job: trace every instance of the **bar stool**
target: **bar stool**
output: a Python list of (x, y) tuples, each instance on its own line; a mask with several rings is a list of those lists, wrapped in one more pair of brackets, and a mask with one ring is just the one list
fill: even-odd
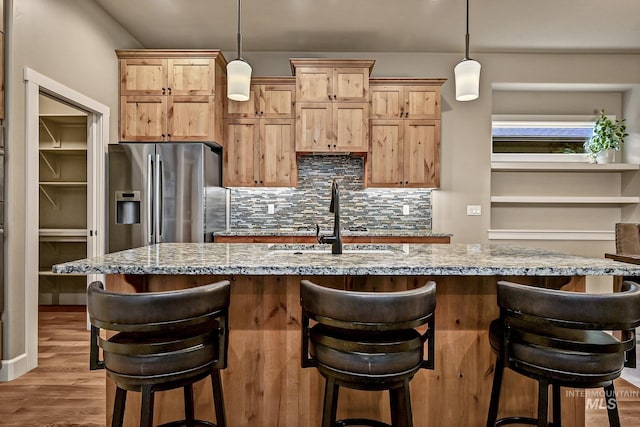
[[(162, 426), (213, 426), (222, 427), (226, 426), (220, 370), (226, 367), (228, 344), (228, 310), (230, 299), (230, 285), (227, 280), (213, 284), (176, 291), (130, 294), (122, 294), (105, 291), (101, 282), (92, 282), (88, 288), (88, 309), (91, 327), (90, 365), (92, 370), (104, 368), (117, 387), (113, 412), (112, 426), (122, 426), (127, 391), (142, 392), (140, 427), (149, 427), (153, 425), (154, 392), (183, 387), (184, 392), (185, 420), (168, 423)], [(195, 419), (192, 384), (208, 376), (211, 377), (215, 410), (216, 424)], [(100, 337), (100, 328), (117, 333), (107, 338)], [(99, 360), (99, 348), (102, 348), (103, 360)]]
[[(412, 427), (412, 418), (409, 382), (420, 368), (434, 369), (435, 327), (436, 286), (434, 282), (429, 282), (417, 289), (397, 292), (356, 292), (326, 288), (303, 279), (301, 284), (302, 326), (302, 367), (316, 367), (326, 380), (325, 385), (322, 427), (365, 425), (375, 427), (390, 427), (387, 423), (368, 419), (348, 419), (336, 421), (339, 386), (362, 390), (389, 390), (392, 426), (397, 427)], [(426, 324), (429, 328), (422, 334), (413, 329)], [(424, 360), (424, 346), (426, 340), (428, 357)], [(310, 328), (310, 319), (317, 323)]]
[[(635, 351), (635, 328), (640, 325), (640, 287), (632, 282), (624, 282), (620, 293), (608, 294), (587, 294), (544, 289), (500, 281), (497, 290), (500, 318), (493, 321), (490, 326), (490, 344), (497, 357), (487, 423), (488, 427), (517, 424), (561, 427), (561, 387), (584, 388), (604, 387), (610, 427), (620, 426), (613, 380), (619, 377), (624, 366), (635, 365), (626, 358), (628, 352)], [(525, 376), (535, 379), (538, 383), (538, 407), (537, 418), (519, 417), (497, 418), (503, 371), (505, 367)], [(549, 385), (552, 386), (553, 423), (548, 420), (548, 401)], [(605, 331), (622, 331), (620, 341)]]

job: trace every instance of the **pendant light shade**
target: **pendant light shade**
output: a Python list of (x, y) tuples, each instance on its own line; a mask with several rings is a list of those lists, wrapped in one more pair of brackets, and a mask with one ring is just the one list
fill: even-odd
[(465, 59), (454, 67), (456, 90), (456, 101), (469, 101), (477, 99), (479, 96), (479, 84), (481, 67), (480, 63), (472, 59)]
[(241, 14), (241, 0), (238, 0), (238, 12), (237, 17), (238, 21), (237, 44), (237, 58), (227, 64), (227, 97), (232, 100), (237, 101), (248, 101), (250, 97), (250, 88), (252, 68), (241, 56), (241, 45), (242, 41), (241, 36), (241, 22), (240, 18)]
[(227, 95), (229, 99), (236, 101), (248, 101), (250, 97), (250, 88), (252, 68), (247, 62), (240, 58), (237, 59), (227, 64)]
[(479, 98), (479, 85), (481, 65), (478, 61), (469, 58), (469, 0), (466, 1), (466, 24), (465, 47), (465, 58), (454, 67), (456, 90), (456, 101), (470, 101)]

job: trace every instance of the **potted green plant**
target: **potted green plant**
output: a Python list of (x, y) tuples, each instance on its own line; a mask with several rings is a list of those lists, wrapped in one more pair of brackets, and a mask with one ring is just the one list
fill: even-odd
[(593, 134), (591, 138), (584, 143), (584, 150), (592, 159), (598, 163), (607, 163), (612, 162), (615, 157), (615, 151), (619, 151), (628, 135), (626, 131), (625, 119), (617, 120), (613, 120), (606, 116), (603, 108), (600, 113), (600, 116), (593, 126)]

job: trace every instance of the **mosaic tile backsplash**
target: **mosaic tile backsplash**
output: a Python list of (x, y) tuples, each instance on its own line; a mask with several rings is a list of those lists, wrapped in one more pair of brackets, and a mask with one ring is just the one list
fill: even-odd
[[(363, 185), (364, 171), (364, 162), (362, 158), (345, 155), (310, 155), (298, 157), (298, 188), (231, 188), (230, 193), (230, 229), (273, 229), (307, 227), (314, 227), (317, 222), (324, 229), (331, 229), (333, 225), (333, 214), (329, 212), (332, 179), (336, 178), (340, 188), (341, 229), (346, 229), (350, 227), (365, 227), (370, 230), (380, 229), (431, 232), (432, 205), (431, 204), (431, 189), (365, 189)], [(274, 204), (274, 214), (268, 214), (268, 204)], [(409, 215), (403, 215), (403, 205), (409, 205)]]

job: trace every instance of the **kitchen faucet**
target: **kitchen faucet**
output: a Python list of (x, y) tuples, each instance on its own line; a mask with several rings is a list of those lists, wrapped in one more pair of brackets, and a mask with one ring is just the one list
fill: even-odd
[(332, 183), (331, 195), (331, 199), (329, 211), (334, 213), (334, 226), (333, 235), (329, 236), (320, 236), (320, 226), (316, 223), (316, 233), (318, 242), (323, 244), (332, 243), (332, 254), (342, 254), (342, 242), (340, 234), (340, 215), (339, 192), (338, 182), (334, 179)]

